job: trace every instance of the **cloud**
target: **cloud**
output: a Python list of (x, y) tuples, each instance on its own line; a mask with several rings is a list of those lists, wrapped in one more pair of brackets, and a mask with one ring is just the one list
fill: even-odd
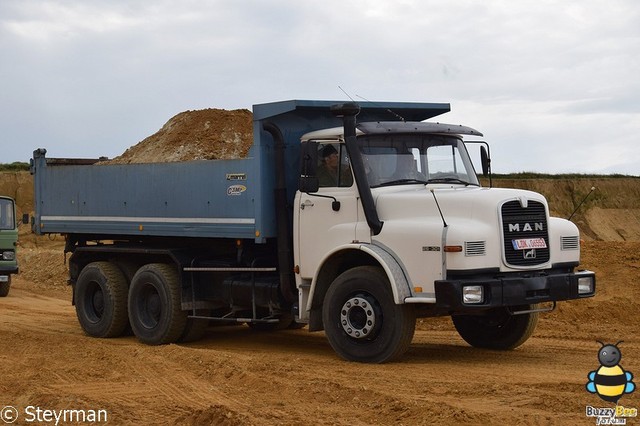
[(15, 6), (13, 19), (7, 19), (3, 25), (6, 31), (20, 38), (36, 43), (41, 43), (46, 45), (56, 43), (62, 40), (69, 42), (90, 34), (112, 34), (140, 24), (141, 19), (125, 14), (104, 4), (98, 10), (89, 3), (71, 3), (67, 4), (50, 1), (39, 2), (34, 9), (34, 2), (27, 1)]
[[(0, 3), (0, 53), (4, 58), (0, 76), (6, 84), (0, 104), (0, 124), (4, 133), (0, 162), (26, 161), (34, 148), (44, 146), (57, 156), (115, 156), (157, 130), (166, 120), (180, 111), (207, 107), (250, 108), (251, 104), (295, 98), (346, 99), (340, 85), (350, 96), (376, 100), (451, 102), (452, 112), (442, 120), (458, 122), (482, 129), (493, 148), (495, 171), (527, 170), (554, 171), (616, 171), (640, 175), (640, 161), (631, 148), (640, 128), (637, 118), (640, 59), (636, 53), (639, 40), (640, 3), (630, 0), (569, 2), (489, 0), (481, 3), (469, 0), (435, 1), (327, 0), (323, 2), (201, 0), (173, 1), (68, 1), (6, 0)], [(597, 160), (582, 152), (598, 153)], [(601, 148), (604, 139), (610, 148)]]

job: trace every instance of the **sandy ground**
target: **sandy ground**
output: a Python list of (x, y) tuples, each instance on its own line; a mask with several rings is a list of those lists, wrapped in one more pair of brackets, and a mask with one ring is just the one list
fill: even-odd
[[(621, 365), (640, 378), (640, 303), (633, 297), (639, 293), (640, 242), (587, 242), (583, 247), (583, 266), (598, 273), (598, 295), (593, 299), (561, 303), (556, 311), (542, 316), (535, 335), (519, 349), (506, 352), (472, 349), (457, 335), (449, 318), (421, 319), (410, 349), (400, 362), (381, 365), (365, 365), (343, 361), (334, 354), (323, 333), (310, 333), (304, 329), (259, 334), (245, 326), (211, 327), (203, 340), (193, 343), (152, 347), (141, 344), (133, 337), (98, 339), (83, 335), (70, 302), (70, 288), (66, 286), (61, 241), (25, 237), (20, 252), (23, 273), (15, 278), (9, 296), (0, 300), (0, 406), (14, 406), (20, 416), (15, 424), (31, 424), (37, 406), (43, 410), (107, 410), (108, 424), (325, 425), (521, 424), (525, 425), (596, 424), (596, 420), (585, 415), (586, 406), (612, 407), (584, 389), (588, 373), (599, 368), (597, 340), (613, 343), (623, 340)], [(640, 408), (640, 391), (622, 397), (621, 406)], [(627, 424), (640, 424), (640, 418), (629, 418)], [(54, 419), (37, 424), (56, 424)]]
[[(582, 251), (583, 267), (597, 272), (598, 290), (594, 299), (560, 303), (554, 312), (543, 315), (532, 338), (515, 351), (499, 352), (471, 348), (457, 335), (449, 318), (421, 319), (410, 349), (400, 362), (382, 365), (365, 365), (341, 361), (331, 349), (323, 333), (310, 333), (305, 329), (260, 334), (244, 326), (210, 328), (204, 339), (195, 343), (154, 347), (142, 345), (133, 337), (102, 340), (84, 335), (77, 321), (67, 284), (62, 240), (37, 237), (22, 229), (19, 246), (20, 275), (15, 277), (9, 296), (0, 300), (0, 408), (13, 405), (18, 411), (17, 424), (55, 424), (55, 420), (31, 423), (27, 410), (106, 410), (109, 424), (278, 425), (418, 425), (435, 424), (596, 425), (596, 419), (585, 415), (586, 406), (613, 407), (585, 389), (588, 373), (599, 368), (597, 339), (611, 344), (623, 340), (621, 365), (636, 376), (635, 383), (640, 383), (640, 304), (639, 300), (640, 246), (640, 179), (498, 181), (499, 186), (517, 186), (542, 192), (550, 201), (551, 211), (567, 218), (593, 185), (598, 188), (574, 218), (586, 239)], [(28, 172), (2, 174), (0, 192), (17, 198), (19, 213), (33, 211), (33, 185)], [(621, 398), (620, 405), (640, 409), (640, 390)], [(628, 425), (640, 424), (638, 417), (626, 419)]]

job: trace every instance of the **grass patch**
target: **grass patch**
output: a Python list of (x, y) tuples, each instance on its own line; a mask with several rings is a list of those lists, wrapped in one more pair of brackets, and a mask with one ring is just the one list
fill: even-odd
[(492, 173), (492, 179), (583, 179), (587, 178), (591, 179), (612, 178), (627, 178), (640, 179), (640, 176), (617, 174), (609, 174), (605, 175), (601, 174), (582, 174), (578, 173), (560, 174), (546, 174), (531, 172), (520, 172), (516, 173), (502, 174)]
[(0, 172), (6, 172), (25, 171), (29, 171), (30, 167), (29, 163), (21, 162), (12, 162), (14, 163), (10, 163), (4, 164), (5, 163), (0, 163)]

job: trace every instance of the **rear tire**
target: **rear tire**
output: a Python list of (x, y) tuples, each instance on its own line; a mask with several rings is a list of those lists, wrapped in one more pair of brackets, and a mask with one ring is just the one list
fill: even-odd
[(369, 266), (363, 266), (348, 270), (337, 277), (328, 289), (323, 306), (323, 322), (326, 335), (333, 349), (343, 358), (350, 361), (373, 363), (383, 363), (397, 359), (405, 353), (409, 346), (414, 334), (416, 318), (413, 306), (395, 303), (388, 278), (381, 268)]
[(128, 302), (129, 308), (129, 318), (133, 332), (141, 342), (152, 345), (166, 344), (175, 342), (183, 335), (187, 321), (187, 312), (181, 310), (181, 289), (179, 277), (175, 268), (166, 264), (147, 264), (138, 270), (132, 280), (129, 292)]
[(10, 289), (11, 281), (11, 275), (8, 275), (8, 281), (4, 282), (0, 282), (0, 297), (6, 297), (8, 294)]
[(86, 333), (94, 337), (108, 338), (122, 335), (128, 325), (127, 306), (127, 294), (128, 288), (126, 279), (118, 267), (112, 263), (100, 261), (91, 263), (83, 268), (75, 285), (75, 302), (76, 312), (80, 325)]
[[(539, 312), (516, 315), (511, 315), (506, 308), (495, 308), (485, 315), (458, 315), (452, 317), (455, 328), (463, 339), (472, 346), (480, 348), (503, 350), (513, 349), (523, 344), (533, 333), (538, 322)], [(514, 306), (514, 310), (531, 310), (535, 305)]]

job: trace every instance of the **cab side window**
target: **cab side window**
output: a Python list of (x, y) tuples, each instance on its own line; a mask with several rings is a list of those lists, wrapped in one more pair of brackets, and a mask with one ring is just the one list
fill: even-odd
[(343, 144), (320, 144), (318, 172), (319, 184), (320, 187), (350, 187), (353, 183), (353, 179), (346, 149)]

